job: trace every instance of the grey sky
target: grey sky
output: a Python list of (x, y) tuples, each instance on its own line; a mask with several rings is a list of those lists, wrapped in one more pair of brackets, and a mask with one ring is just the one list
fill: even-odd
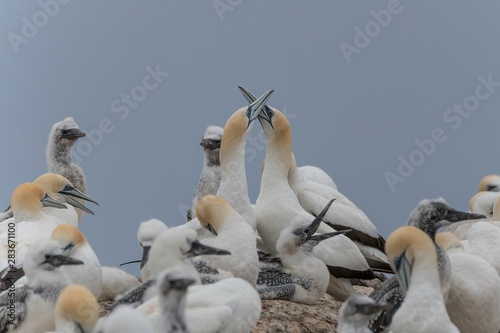
[[(140, 256), (135, 234), (139, 222), (156, 216), (172, 227), (184, 222), (184, 208), (190, 204), (203, 161), (199, 140), (208, 124), (223, 126), (229, 116), (246, 103), (235, 86), (243, 85), (259, 96), (266, 90), (276, 89), (269, 104), (289, 114), (298, 165), (318, 165), (331, 175), (341, 191), (365, 211), (385, 237), (402, 223), (421, 199), (442, 196), (456, 208), (465, 209), (482, 175), (499, 172), (498, 138), (500, 94), (500, 38), (500, 3), (496, 1), (338, 1), (165, 1), (61, 1), (48, 9), (54, 17), (41, 13), (43, 7), (36, 1), (9, 1), (0, 4), (0, 94), (2, 103), (1, 142), (3, 157), (0, 179), (0, 202), (7, 206), (12, 190), (23, 181), (30, 181), (46, 171), (45, 148), (51, 125), (69, 115), (94, 139), (76, 147), (88, 182), (88, 193), (100, 202), (93, 216), (85, 216), (80, 226), (105, 265), (115, 265)], [(260, 126), (254, 126), (248, 148), (247, 173), (251, 200), (256, 201), (260, 185), (260, 169), (264, 154)], [(166, 72), (158, 77), (159, 84), (142, 79), (152, 71)], [(401, 158), (420, 165), (398, 171)], [(137, 96), (127, 107), (122, 93)], [(427, 151), (419, 153), (415, 139), (425, 143)], [(453, 110), (454, 104), (465, 104), (461, 115)], [(36, 33), (23, 25), (38, 23)], [(428, 140), (434, 133), (434, 151)], [(392, 188), (385, 179), (391, 172)]]

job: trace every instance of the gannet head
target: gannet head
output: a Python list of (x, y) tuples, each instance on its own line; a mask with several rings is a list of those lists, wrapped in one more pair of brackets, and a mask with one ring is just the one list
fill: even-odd
[(461, 221), (465, 220), (478, 219), (486, 218), (483, 215), (459, 211), (455, 210), (454, 208), (447, 204), (443, 198), (440, 198), (431, 200), (427, 199), (421, 201), (418, 205), (412, 212), (409, 218), (408, 225), (417, 227), (433, 237), (439, 228), (448, 224)]
[(61, 224), (54, 229), (51, 235), (51, 239), (57, 241), (60, 245), (64, 255), (70, 256), (73, 251), (84, 246), (87, 242), (87, 241), (84, 235), (76, 226), (69, 224)]
[(196, 208), (197, 216), (201, 226), (209, 230), (212, 234), (217, 235), (217, 234), (225, 222), (227, 218), (230, 214), (234, 214), (234, 210), (228, 202), (223, 198), (218, 196), (212, 195), (208, 195), (201, 198)]
[(159, 291), (163, 296), (167, 296), (169, 293), (177, 291), (178, 292), (185, 293), (188, 287), (196, 282), (195, 278), (186, 271), (178, 269), (173, 270), (167, 269), (160, 273), (158, 278), (159, 284)]
[(212, 151), (216, 151), (221, 148), (220, 147), (223, 134), (223, 128), (218, 126), (211, 125), (207, 127), (207, 128), (200, 143), (204, 150)]
[(69, 180), (63, 176), (59, 174), (53, 173), (46, 173), (36, 178), (34, 183), (41, 185), (47, 192), (50, 195), (61, 198), (60, 202), (66, 202), (71, 205), (93, 215), (95, 214), (83, 205), (73, 198), (77, 198), (85, 200), (93, 203), (98, 205), (97, 201), (75, 188), (73, 184)]
[(479, 184), (478, 188), (478, 192), (484, 191), (488, 191), (499, 192), (500, 190), (500, 175), (499, 175), (491, 174), (493, 175), (488, 175), (482, 178)]
[(450, 250), (451, 249), (464, 249), (462, 243), (453, 233), (449, 232), (442, 232), (437, 234), (435, 240), (438, 245), (446, 251)]
[(89, 333), (93, 331), (99, 317), (99, 306), (93, 294), (86, 288), (80, 285), (75, 284), (66, 287), (62, 290), (58, 298), (56, 305), (55, 319), (56, 323), (56, 330), (60, 332), (67, 331), (72, 328), (79, 327), (82, 333)]
[(352, 296), (344, 302), (340, 310), (339, 315), (339, 327), (341, 321), (347, 323), (358, 323), (363, 324), (369, 320), (370, 316), (388, 307), (389, 304), (384, 305), (376, 303), (373, 299), (367, 296)]
[(15, 189), (11, 197), (11, 205), (16, 222), (19, 222), (40, 217), (41, 207), (51, 207), (63, 209), (67, 208), (64, 204), (56, 200), (48, 195), (42, 186), (32, 183), (23, 183)]
[(149, 260), (151, 263), (152, 267), (162, 267), (162, 264), (166, 259), (181, 260), (204, 254), (223, 255), (230, 255), (229, 251), (214, 248), (203, 244), (196, 240), (197, 232), (192, 229), (176, 229), (174, 228), (163, 231), (155, 240), (149, 252)]
[(428, 235), (418, 228), (411, 226), (405, 226), (399, 228), (390, 235), (386, 242), (385, 251), (392, 267), (396, 273), (400, 282), (402, 289), (406, 292), (409, 288), (412, 271), (412, 269), (416, 261), (426, 257), (437, 269), (437, 256), (433, 242)]
[(84, 137), (87, 135), (82, 131), (80, 130), (78, 125), (74, 121), (72, 117), (68, 117), (64, 119), (64, 120), (54, 124), (50, 133), (51, 141), (57, 144), (61, 144), (71, 146), (75, 143), (78, 138)]
[(139, 243), (142, 247), (143, 251), (140, 268), (142, 269), (147, 262), (149, 257), (149, 252), (153, 243), (160, 233), (169, 228), (161, 221), (157, 219), (151, 219), (147, 221), (141, 222), (137, 235)]
[(59, 267), (65, 265), (79, 265), (84, 264), (82, 261), (72, 258), (63, 254), (62, 250), (59, 243), (53, 240), (43, 240), (34, 244), (27, 252), (23, 268), (29, 281), (38, 271), (53, 271)]

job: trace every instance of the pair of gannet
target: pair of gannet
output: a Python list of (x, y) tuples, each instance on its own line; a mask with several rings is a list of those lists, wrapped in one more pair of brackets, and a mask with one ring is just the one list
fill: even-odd
[(451, 268), (450, 289), (448, 298), (446, 301), (446, 308), (451, 319), (461, 332), (475, 332), (496, 333), (500, 331), (500, 277), (495, 269), (485, 260), (478, 256), (465, 252), (462, 244), (458, 238), (451, 233), (445, 232), (437, 235), (436, 240), (439, 245), (447, 251), (451, 264)]
[(12, 291), (7, 290), (0, 294), (0, 332), (30, 333), (52, 331), (55, 329), (54, 320), (54, 307), (60, 292), (63, 288), (72, 283), (69, 277), (58, 269), (62, 265), (80, 265), (84, 262), (63, 255), (60, 245), (57, 242), (50, 240), (40, 241), (31, 248), (26, 257), (24, 269), (29, 281), (27, 285), (23, 286)]
[[(424, 232), (434, 241), (438, 229), (451, 223), (456, 223), (460, 221), (474, 219), (482, 217), (481, 215), (458, 211), (451, 207), (441, 198), (433, 200), (426, 199), (421, 201), (409, 216), (408, 225), (416, 227)], [(398, 279), (394, 276), (385, 281), (370, 295), (376, 302), (384, 305), (388, 305), (384, 310), (374, 316), (370, 322), (370, 328), (375, 332), (383, 332), (390, 325), (393, 315), (401, 305), (404, 299), (404, 289), (402, 289)], [(438, 261), (438, 269), (440, 280), (440, 284), (443, 297), (446, 301), (449, 289), (451, 270), (448, 257), (442, 248), (436, 245), (436, 249)]]
[(187, 220), (189, 221), (196, 217), (196, 207), (199, 201), (203, 196), (211, 194), (215, 195), (219, 188), (221, 178), (220, 161), (220, 149), (223, 132), (223, 128), (211, 125), (207, 127), (200, 144), (203, 148), (204, 154), (204, 159), (202, 171), (191, 206), (187, 213)]
[(346, 231), (319, 234), (315, 234), (326, 213), (334, 200), (331, 200), (321, 213), (310, 224), (292, 225), (282, 231), (276, 246), (279, 256), (262, 263), (256, 288), (260, 295), (261, 299), (284, 300), (308, 304), (314, 304), (324, 295), (329, 283), (329, 271), (323, 262), (312, 254), (312, 249), (322, 241), (346, 232)]

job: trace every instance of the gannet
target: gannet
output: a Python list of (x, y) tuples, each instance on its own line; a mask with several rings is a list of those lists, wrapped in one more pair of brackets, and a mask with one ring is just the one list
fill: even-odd
[(187, 216), (188, 221), (196, 217), (196, 207), (200, 199), (204, 196), (210, 194), (216, 194), (219, 188), (221, 178), (220, 161), (219, 157), (222, 137), (223, 133), (223, 128), (211, 125), (207, 127), (207, 128), (200, 143), (204, 152), (204, 159), (203, 168), (195, 194), (192, 201), (191, 207), (188, 211)]
[[(29, 183), (23, 183), (16, 188), (12, 194), (11, 201), (14, 217), (6, 220), (2, 222), (0, 230), (0, 272), (7, 268), (11, 269), (21, 267), (27, 251), (34, 243), (41, 239), (49, 239), (53, 228), (55, 225), (50, 215), (42, 211), (42, 207), (55, 207), (61, 209), (66, 209), (65, 205), (50, 197), (40, 185)], [(15, 261), (14, 265), (10, 265), (8, 261), (11, 250), (15, 250)], [(13, 233), (12, 229), (15, 229)]]
[[(213, 284), (203, 285), (196, 285), (189, 287), (186, 302), (186, 321), (188, 328), (191, 333), (250, 333), (253, 328), (256, 324), (260, 316), (262, 306), (261, 301), (257, 292), (249, 283), (242, 279), (238, 278), (229, 278), (217, 282)], [(161, 322), (161, 315), (159, 309), (159, 298), (155, 297), (143, 306), (149, 307), (146, 314), (153, 327), (158, 327)], [(192, 274), (187, 271), (183, 272), (194, 278)], [(141, 307), (136, 310), (140, 313)]]
[(196, 240), (196, 231), (187, 229), (167, 229), (158, 236), (151, 247), (148, 260), (151, 273), (151, 278), (139, 286), (116, 298), (113, 308), (126, 304), (133, 306), (137, 306), (154, 296), (153, 288), (157, 283), (156, 278), (161, 271), (168, 268), (181, 268), (189, 272), (196, 277), (196, 283), (201, 283), (201, 280), (195, 268), (189, 263), (182, 260), (203, 254), (226, 255), (230, 254), (228, 251), (222, 250), (204, 245)]
[[(476, 214), (458, 211), (449, 205), (441, 198), (432, 200), (423, 199), (411, 213), (408, 220), (408, 225), (416, 227), (423, 231), (434, 241), (438, 229), (444, 226), (464, 220), (476, 219), (483, 216)], [(374, 316), (370, 324), (370, 328), (375, 332), (381, 332), (391, 324), (392, 317), (401, 305), (404, 299), (404, 290), (402, 290), (397, 277), (393, 276), (385, 281), (373, 292), (370, 295), (375, 301), (381, 304), (389, 304), (388, 308)], [(443, 299), (447, 300), (450, 283), (451, 268), (448, 257), (442, 248), (436, 245), (436, 250), (438, 261), (438, 268)]]
[(271, 299), (280, 300), (285, 300), (307, 304), (315, 304), (324, 294), (329, 284), (330, 276), (328, 269), (325, 264), (311, 253), (313, 248), (321, 242), (334, 236), (347, 232), (346, 230), (332, 233), (315, 234), (322, 220), (333, 201), (332, 199), (319, 215), (310, 223), (299, 225), (292, 225), (284, 229), (281, 233), (276, 246), (279, 256), (279, 262), (276, 264), (271, 263), (262, 265), (259, 275), (256, 288), (261, 298), (267, 300)]
[[(264, 244), (273, 255), (277, 253), (276, 244), (282, 230), (291, 224), (308, 223), (315, 217), (303, 209), (288, 182), (288, 174), (292, 163), (291, 130), (290, 125), (284, 114), (276, 109), (267, 107), (268, 112), (259, 114), (259, 120), (264, 130), (266, 138), (266, 164), (262, 176), (260, 193), (255, 206), (255, 212), (257, 219), (257, 230)], [(327, 293), (339, 299), (343, 300), (356, 293), (348, 279), (353, 278), (371, 279), (375, 276), (358, 248), (352, 241), (343, 235), (338, 236), (324, 241), (313, 249), (313, 253), (326, 264), (331, 274), (330, 283)], [(320, 232), (334, 232), (335, 230), (325, 225)]]
[(154, 333), (153, 329), (147, 318), (133, 309), (127, 306), (121, 306), (111, 313), (105, 318), (101, 318), (94, 333)]
[(94, 328), (99, 318), (99, 305), (96, 300), (94, 295), (86, 288), (78, 284), (74, 284), (64, 288), (61, 292), (55, 306), (55, 332), (49, 332), (52, 333), (94, 333)]
[[(80, 130), (78, 126), (74, 121), (72, 117), (67, 117), (62, 121), (54, 124), (49, 135), (46, 151), (46, 160), (49, 172), (60, 174), (69, 180), (80, 192), (87, 193), (87, 189), (85, 175), (81, 167), (72, 160), (71, 153), (71, 148), (78, 139), (86, 136), (84, 132)], [(77, 210), (80, 221), (83, 214), (83, 211)], [(78, 200), (83, 205), (85, 205), (84, 201)]]
[(143, 252), (141, 262), (141, 277), (142, 281), (147, 281), (151, 276), (151, 274), (148, 263), (148, 258), (150, 249), (154, 241), (160, 233), (169, 228), (164, 223), (157, 219), (150, 219), (141, 223), (138, 230), (137, 235), (139, 243), (142, 248)]
[(102, 274), (101, 265), (98, 258), (82, 232), (75, 226), (68, 224), (62, 224), (55, 228), (52, 233), (51, 238), (59, 243), (65, 255), (75, 259), (83, 261), (85, 265), (62, 267), (61, 269), (66, 275), (70, 277), (73, 283), (83, 285), (91, 291), (95, 297), (97, 297), (102, 288)]
[(451, 321), (458, 327), (461, 332), (499, 333), (500, 329), (500, 277), (494, 268), (486, 261), (480, 257), (465, 253), (462, 245), (459, 239), (451, 233), (447, 232), (443, 232), (436, 236), (436, 241), (447, 253), (450, 259), (452, 272), (450, 282), (450, 290), (448, 298), (446, 302), (446, 308)]
[(54, 307), (60, 292), (66, 286), (71, 284), (71, 280), (57, 268), (64, 265), (78, 265), (83, 264), (83, 262), (63, 255), (58, 243), (50, 240), (45, 240), (33, 245), (26, 257), (24, 269), (29, 281), (27, 285), (16, 289), (12, 292), (8, 291), (3, 292), (0, 296), (0, 332), (30, 333), (51, 331), (55, 330)]
[(112, 267), (102, 266), (102, 287), (98, 297), (98, 302), (105, 301), (113, 301), (117, 296), (135, 288), (136, 288), (141, 284), (138, 279), (134, 276), (116, 267)]
[(235, 277), (239, 277), (245, 280), (253, 286), (255, 286), (259, 272), (259, 258), (258, 258), (254, 231), (250, 225), (232, 208), (226, 200), (221, 197), (212, 195), (207, 195), (200, 200), (196, 208), (198, 218), (201, 225), (213, 232), (214, 236), (201, 240), (203, 244), (228, 250), (232, 254), (227, 256), (200, 256), (191, 260), (195, 263), (203, 262), (213, 268), (220, 269), (231, 272)]
[(352, 296), (344, 302), (339, 312), (338, 316), (337, 333), (374, 333), (368, 326), (370, 316), (384, 309), (387, 306), (376, 303), (372, 298), (366, 296)]
[(478, 192), (485, 191), (491, 191), (496, 192), (500, 191), (500, 175), (499, 175), (491, 174), (493, 175), (488, 175), (482, 178), (479, 184), (478, 188)]
[(459, 333), (457, 327), (451, 322), (445, 307), (441, 289), (437, 261), (437, 256), (434, 243), (427, 234), (412, 225), (399, 228), (388, 237), (386, 244), (386, 252), (392, 266), (405, 293), (405, 298), (402, 305), (394, 315), (389, 332), (396, 333), (402, 332), (423, 333), (431, 332), (436, 333)]
[(472, 212), (484, 215), (490, 219), (493, 217), (493, 207), (496, 199), (500, 197), (500, 192), (494, 192), (484, 191), (478, 193), (472, 197), (469, 204), (471, 212)]
[[(486, 222), (475, 222), (469, 230), (467, 239), (468, 245), (467, 252), (480, 257), (489, 263), (497, 272), (500, 276), (500, 258), (498, 255), (500, 248), (500, 228), (494, 224)], [(500, 198), (496, 201), (500, 202)]]

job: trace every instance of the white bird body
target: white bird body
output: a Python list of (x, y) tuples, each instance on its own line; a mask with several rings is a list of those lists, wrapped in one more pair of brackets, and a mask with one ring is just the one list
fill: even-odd
[(337, 186), (333, 180), (325, 171), (320, 168), (315, 166), (306, 165), (297, 168), (297, 170), (301, 176), (311, 181), (330, 187), (336, 190), (338, 190)]
[(252, 227), (221, 197), (209, 195), (201, 199), (196, 209), (198, 218), (205, 228), (209, 226), (218, 234), (204, 239), (201, 242), (206, 245), (219, 248), (230, 251), (232, 255), (224, 256), (200, 256), (192, 261), (202, 261), (214, 268), (221, 269), (230, 272), (236, 277), (242, 278), (255, 287), (259, 271), (259, 259), (257, 253), (255, 233)]
[(389, 332), (394, 333), (404, 332), (421, 333), (431, 332), (436, 333), (460, 333), (455, 325), (451, 322), (445, 307), (441, 289), (437, 263), (437, 256), (433, 242), (425, 233), (416, 227), (406, 226), (398, 229), (387, 238), (386, 249), (388, 257), (406, 293), (403, 303), (393, 317)]
[(486, 261), (480, 257), (466, 253), (465, 252), (460, 241), (452, 233), (441, 233), (436, 236), (436, 240), (439, 245), (445, 249), (450, 259), (452, 271), (450, 282), (450, 289), (446, 305), (447, 312), (453, 323), (459, 328), (461, 332), (473, 332), (496, 333), (500, 331), (500, 277), (494, 268)]
[(473, 196), (470, 203), (470, 208), (472, 212), (477, 213), (484, 215), (489, 219), (493, 218), (493, 213), (495, 201), (500, 197), (500, 192), (493, 192), (483, 191), (485, 192), (480, 192)]

